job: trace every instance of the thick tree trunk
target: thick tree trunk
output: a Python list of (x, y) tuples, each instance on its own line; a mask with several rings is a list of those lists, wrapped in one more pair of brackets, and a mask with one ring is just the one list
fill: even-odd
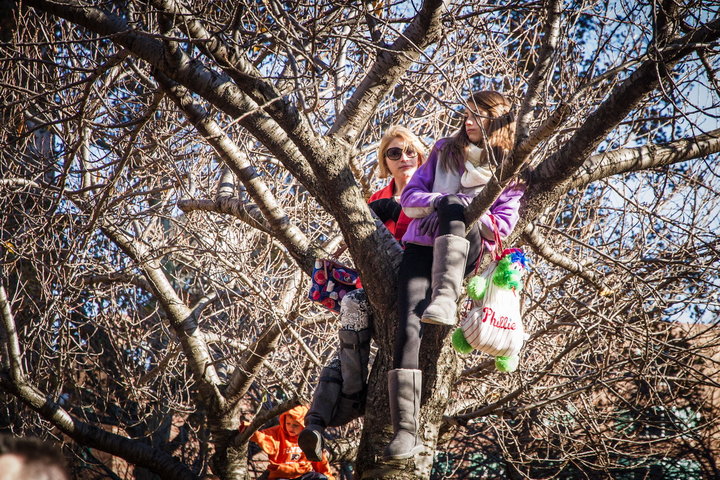
[(212, 442), (215, 446), (215, 452), (212, 458), (212, 464), (214, 473), (221, 476), (224, 480), (245, 480), (248, 476), (248, 443), (238, 445), (234, 445), (234, 440), (238, 432), (237, 428), (239, 424), (239, 420), (237, 415), (227, 415), (225, 419), (218, 423), (209, 421), (211, 433)]
[[(384, 448), (392, 437), (392, 429), (390, 421), (387, 390), (387, 371), (391, 369), (392, 341), (394, 334), (384, 339), (386, 343), (381, 348), (371, 373), (363, 434), (358, 451), (356, 466), (358, 478), (417, 479), (429, 479), (431, 472), (441, 424), (456, 380), (459, 374), (457, 356), (451, 346), (449, 336), (453, 328), (430, 325), (424, 327), (420, 359), (423, 375), (423, 383), (419, 432), (425, 449), (412, 460), (397, 462), (384, 462), (382, 456)], [(395, 326), (394, 315), (391, 322), (376, 322), (393, 330)], [(377, 332), (381, 338), (383, 332)]]

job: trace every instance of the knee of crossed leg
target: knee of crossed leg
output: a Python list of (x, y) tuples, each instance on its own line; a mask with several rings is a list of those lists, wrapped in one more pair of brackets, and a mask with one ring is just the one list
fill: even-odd
[(359, 331), (369, 327), (370, 323), (370, 306), (364, 289), (357, 289), (346, 294), (341, 301), (340, 318), (340, 324), (342, 329)]

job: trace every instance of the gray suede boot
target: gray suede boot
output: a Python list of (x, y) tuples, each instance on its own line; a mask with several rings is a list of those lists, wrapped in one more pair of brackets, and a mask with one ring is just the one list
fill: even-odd
[(457, 301), (461, 293), (469, 247), (469, 241), (462, 237), (449, 234), (437, 237), (434, 242), (432, 272), (432, 296), (430, 305), (424, 311), (421, 321), (426, 323), (451, 326), (456, 324)]
[(418, 435), (422, 374), (421, 370), (409, 369), (395, 369), (388, 372), (388, 387), (391, 418), (395, 435), (384, 451), (384, 459), (389, 460), (399, 460), (411, 458), (424, 449)]
[(305, 427), (298, 437), (298, 443), (307, 458), (311, 461), (321, 461), (323, 452), (323, 433), (326, 427), (330, 425), (338, 403), (342, 387), (342, 377), (339, 369), (329, 366), (322, 369), (319, 380), (314, 392), (311, 406), (305, 417)]

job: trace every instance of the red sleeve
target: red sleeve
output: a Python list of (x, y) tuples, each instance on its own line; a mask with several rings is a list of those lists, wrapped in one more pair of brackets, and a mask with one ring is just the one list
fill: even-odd
[(400, 243), (406, 231), (411, 220), (405, 213), (401, 211), (398, 220), (395, 225), (394, 231), (389, 226), (388, 228), (394, 236)]
[[(385, 225), (392, 235), (399, 241), (401, 240), (410, 221), (410, 219), (401, 212), (400, 216), (397, 223), (394, 220), (390, 219), (384, 222)], [(378, 199), (393, 198), (394, 188), (395, 188), (394, 179), (392, 179), (388, 185), (372, 194), (368, 201), (370, 203)], [(404, 222), (401, 229), (401, 222)]]

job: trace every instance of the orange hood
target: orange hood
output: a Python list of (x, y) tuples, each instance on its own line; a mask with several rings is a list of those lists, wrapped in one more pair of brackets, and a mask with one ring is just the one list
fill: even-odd
[(304, 429), (305, 425), (305, 416), (308, 412), (308, 408), (303, 405), (299, 405), (283, 413), (279, 417), (279, 422), (283, 429), (283, 432), (287, 435), (289, 435), (285, 427), (285, 422), (288, 417), (292, 419), (301, 424)]

